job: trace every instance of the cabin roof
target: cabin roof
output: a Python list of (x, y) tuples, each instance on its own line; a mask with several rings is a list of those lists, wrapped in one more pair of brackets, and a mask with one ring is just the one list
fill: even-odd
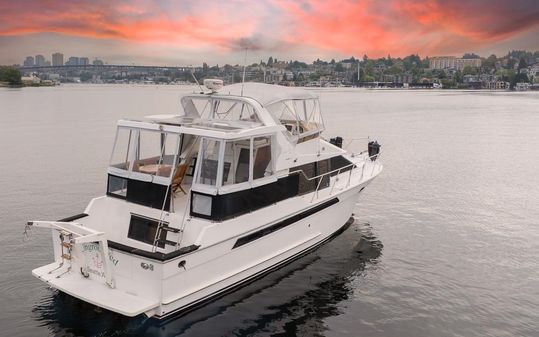
[[(318, 95), (304, 89), (268, 84), (247, 82), (249, 83), (241, 83), (224, 86), (218, 93), (214, 94), (214, 96), (221, 96), (225, 97), (230, 96), (240, 96), (252, 98), (254, 100), (264, 107), (280, 101), (289, 100), (294, 100), (317, 99)], [(242, 86), (243, 88), (243, 96), (242, 93)]]

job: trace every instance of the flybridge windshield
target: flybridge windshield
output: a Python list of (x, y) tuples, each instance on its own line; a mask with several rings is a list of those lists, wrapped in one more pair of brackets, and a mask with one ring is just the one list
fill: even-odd
[(254, 123), (261, 123), (254, 107), (248, 103), (238, 100), (227, 99), (214, 97), (208, 96), (210, 97), (186, 97), (182, 99), (182, 103), (186, 116), (199, 117), (204, 120), (238, 121)]
[(324, 130), (324, 125), (321, 113), (318, 99), (291, 99), (277, 102), (268, 106), (267, 109), (275, 120), (277, 122), (284, 125), (292, 136), (296, 138), (305, 140), (311, 136), (316, 135)]

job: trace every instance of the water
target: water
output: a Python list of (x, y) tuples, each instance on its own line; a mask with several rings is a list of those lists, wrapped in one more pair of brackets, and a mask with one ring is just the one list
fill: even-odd
[(348, 230), (315, 252), (262, 279), (199, 310), (167, 322), (122, 318), (51, 290), (30, 275), (31, 269), (52, 261), (50, 233), (34, 229), (29, 242), (22, 242), (23, 225), (29, 219), (55, 219), (81, 212), (91, 197), (104, 194), (106, 170), (117, 118), (177, 112), (179, 94), (193, 88), (157, 86), (76, 86), (47, 88), (0, 89), (0, 216), (3, 232), (0, 238), (1, 267), (0, 282), (0, 335), (11, 336), (121, 336), (125, 335), (174, 336), (269, 335), (330, 336), (539, 336), (539, 196), (539, 93), (428, 91), (319, 90), (327, 128), (326, 136), (353, 138), (375, 135), (382, 145), (385, 170), (362, 195), (356, 210), (357, 220)]

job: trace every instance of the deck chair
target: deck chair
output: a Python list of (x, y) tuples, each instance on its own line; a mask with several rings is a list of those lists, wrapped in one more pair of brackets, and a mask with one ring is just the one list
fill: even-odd
[(182, 191), (185, 194), (187, 194), (185, 190), (183, 189), (181, 185), (186, 174), (187, 170), (190, 164), (186, 162), (178, 165), (172, 180), (172, 191), (174, 195), (178, 190), (178, 189)]

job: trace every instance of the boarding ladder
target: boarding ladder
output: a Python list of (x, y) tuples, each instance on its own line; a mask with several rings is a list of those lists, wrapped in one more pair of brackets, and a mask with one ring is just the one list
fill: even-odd
[(114, 282), (112, 276), (111, 267), (109, 259), (109, 253), (108, 242), (105, 233), (101, 232), (85, 227), (78, 223), (71, 222), (51, 221), (29, 221), (26, 226), (32, 227), (49, 228), (58, 232), (59, 234), (61, 249), (61, 261), (59, 267), (54, 270), (56, 270), (64, 266), (65, 262), (69, 263), (68, 269), (63, 273), (57, 276), (58, 277), (71, 271), (71, 263), (74, 257), (73, 252), (76, 245), (87, 243), (99, 243), (100, 251), (102, 258), (105, 275), (106, 284), (111, 288), (115, 288)]

